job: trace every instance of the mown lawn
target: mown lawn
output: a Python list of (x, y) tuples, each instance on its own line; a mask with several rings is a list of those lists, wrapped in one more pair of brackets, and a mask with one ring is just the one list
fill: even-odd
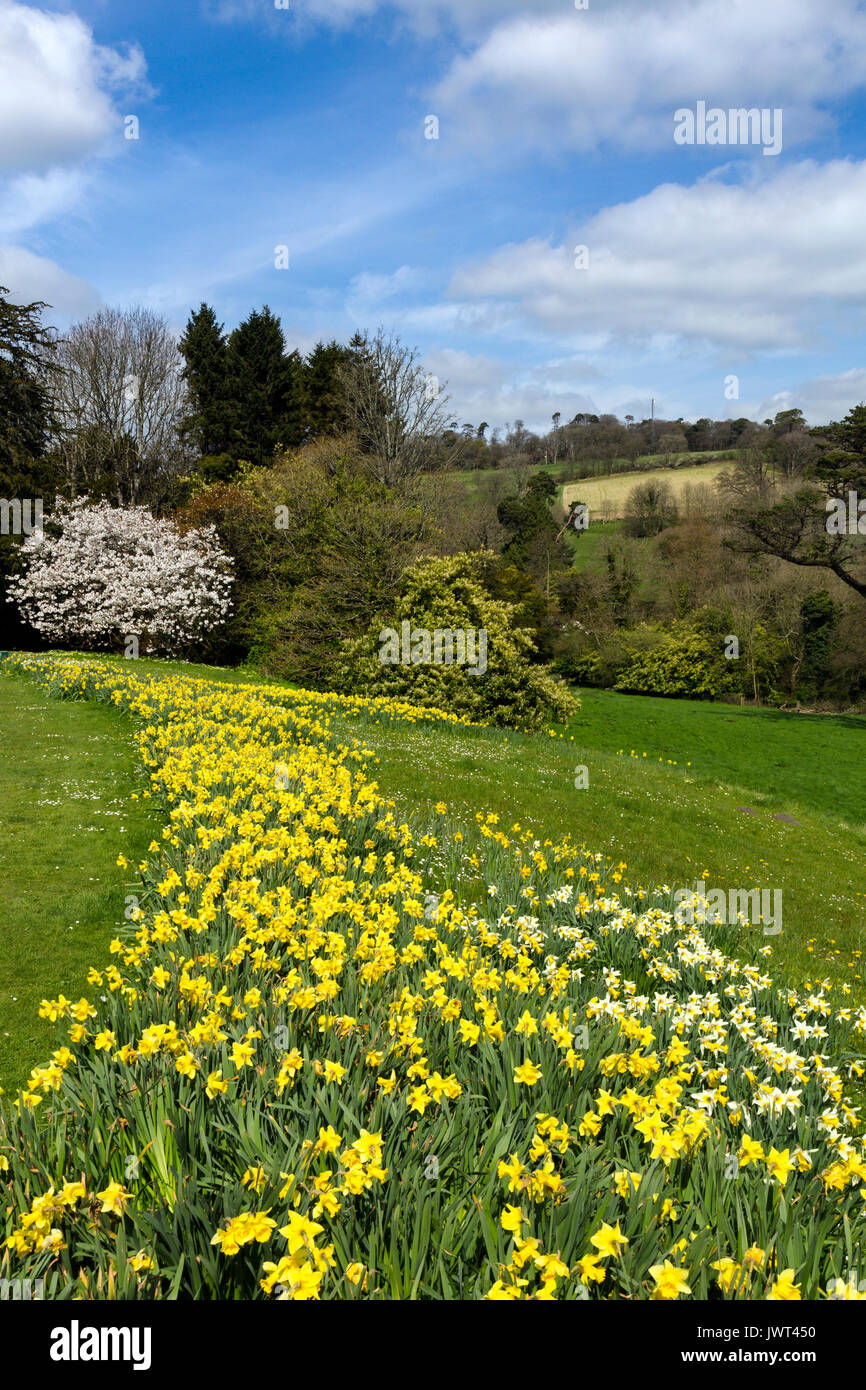
[(633, 749), (639, 758), (675, 760), (681, 768), (690, 763), (688, 775), (703, 785), (727, 784), (752, 790), (751, 804), (776, 811), (808, 811), (826, 814), (832, 824), (866, 829), (866, 718), (800, 714), (715, 703), (627, 695), (609, 691), (582, 690), (582, 707), (566, 731), (589, 750), (629, 756)]
[(26, 1079), (32, 1067), (46, 1060), (55, 1030), (37, 1017), (40, 999), (62, 992), (74, 1000), (89, 992), (86, 977), (89, 966), (107, 961), (109, 944), (123, 918), (130, 871), (123, 871), (114, 863), (122, 847), (133, 862), (139, 862), (160, 825), (146, 817), (141, 802), (130, 802), (130, 793), (146, 784), (131, 737), (132, 724), (115, 711), (89, 703), (56, 702), (39, 691), (33, 681), (0, 673), (0, 726), (4, 731), (4, 756), (0, 764), (0, 999), (0, 1084), (7, 1093)]

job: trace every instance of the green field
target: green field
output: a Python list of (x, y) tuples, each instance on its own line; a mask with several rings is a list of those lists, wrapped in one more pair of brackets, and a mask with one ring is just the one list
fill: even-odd
[[(443, 800), (458, 817), (495, 810), (506, 827), (518, 822), (546, 838), (569, 834), (589, 849), (626, 865), (625, 880), (634, 885), (690, 888), (706, 870), (708, 887), (783, 890), (784, 934), (771, 939), (774, 967), (798, 982), (827, 976), (851, 986), (853, 1001), (864, 1002), (861, 953), (866, 947), (866, 827), (862, 791), (866, 719), (782, 714), (775, 711), (589, 691), (568, 727), (531, 736), (503, 730), (459, 730), (332, 716), (332, 729), (340, 740), (359, 739), (370, 752), (371, 774), (409, 817)], [(0, 1082), (8, 1088), (44, 1057), (49, 1028), (35, 1017), (40, 998), (62, 991), (75, 999), (84, 991), (87, 966), (107, 959), (107, 944), (123, 914), (125, 876), (114, 864), (120, 846), (134, 863), (155, 831), (128, 797), (138, 783), (127, 722), (104, 707), (50, 701), (28, 680), (1, 676), (0, 708), (13, 745), (2, 769), (3, 868), (6, 891), (0, 926), (0, 990), (4, 1021), (0, 1034)], [(251, 679), (244, 672), (143, 660), (136, 663), (137, 674), (173, 672), (235, 682)], [(747, 956), (767, 942), (746, 931), (742, 951)], [(588, 788), (574, 786), (577, 767), (587, 768)]]
[[(595, 521), (586, 530), (578, 533), (569, 527), (564, 536), (572, 551), (572, 564), (576, 571), (602, 571), (605, 566), (605, 559), (608, 548), (617, 535), (622, 534), (622, 523), (618, 521)], [(640, 540), (635, 544), (643, 544)]]

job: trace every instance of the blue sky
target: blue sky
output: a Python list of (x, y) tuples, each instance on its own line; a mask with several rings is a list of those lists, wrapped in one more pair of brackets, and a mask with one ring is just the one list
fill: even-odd
[[(546, 427), (553, 411), (648, 415), (651, 396), (658, 416), (766, 416), (797, 404), (814, 424), (838, 417), (866, 395), (866, 140), (866, 9), (852, 0), (653, 0), (592, 0), (580, 11), (571, 0), (293, 0), (282, 10), (270, 0), (104, 1), (46, 8), (0, 0), (0, 278), (18, 300), (45, 298), (59, 327), (105, 304), (145, 303), (165, 314), (177, 331), (203, 299), (230, 328), (263, 302), (280, 314), (290, 347), (382, 326), (421, 350), (427, 367), (445, 381), (460, 420)], [(775, 156), (752, 144), (676, 144), (674, 112), (706, 107), (781, 110), (782, 148)], [(274, 266), (278, 246), (289, 247), (289, 269)], [(124, 138), (128, 115), (138, 118), (138, 139)], [(429, 116), (438, 118), (438, 140), (424, 137)]]

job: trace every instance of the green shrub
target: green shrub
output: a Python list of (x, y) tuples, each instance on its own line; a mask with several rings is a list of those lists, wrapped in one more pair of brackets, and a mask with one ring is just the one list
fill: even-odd
[[(569, 718), (580, 703), (547, 668), (533, 663), (534, 645), (530, 632), (518, 626), (515, 605), (489, 596), (482, 579), (492, 557), (485, 551), (440, 557), (424, 557), (404, 570), (400, 595), (393, 612), (361, 636), (344, 643), (343, 690), (352, 693), (410, 699), (413, 703), (445, 709), (473, 720), (528, 729)], [(451, 662), (446, 659), (448, 643), (440, 643), (439, 651), (423, 652), (423, 641), (417, 641), (415, 661), (387, 663), (388, 630), (401, 636), (406, 622), (410, 633), (474, 632), (474, 655), (466, 638), (466, 660), (458, 664), (455, 642)], [(486, 649), (482, 660), (479, 633), (486, 633)]]
[(738, 687), (725, 659), (722, 644), (700, 632), (676, 624), (667, 635), (663, 645), (636, 655), (614, 686), (615, 690), (643, 694), (716, 698), (731, 693)]

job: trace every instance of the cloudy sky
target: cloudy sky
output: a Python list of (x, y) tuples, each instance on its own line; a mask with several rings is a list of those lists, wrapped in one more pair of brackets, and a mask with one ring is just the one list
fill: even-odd
[[(427, 368), (444, 379), (460, 420), (546, 428), (552, 413), (609, 412), (672, 417), (744, 415), (759, 419), (796, 404), (817, 425), (866, 398), (866, 93), (866, 5), (844, 0), (578, 0), (354, 0), (89, 0), (46, 8), (0, 0), (0, 280), (17, 300), (48, 300), (47, 320), (61, 327), (103, 305), (151, 305), (181, 331), (190, 310), (206, 299), (229, 328), (263, 302), (279, 313), (291, 347), (383, 326), (422, 351)], [(676, 111), (700, 111), (757, 108), (783, 134), (780, 152), (737, 142), (715, 117), (704, 144), (675, 141)]]

